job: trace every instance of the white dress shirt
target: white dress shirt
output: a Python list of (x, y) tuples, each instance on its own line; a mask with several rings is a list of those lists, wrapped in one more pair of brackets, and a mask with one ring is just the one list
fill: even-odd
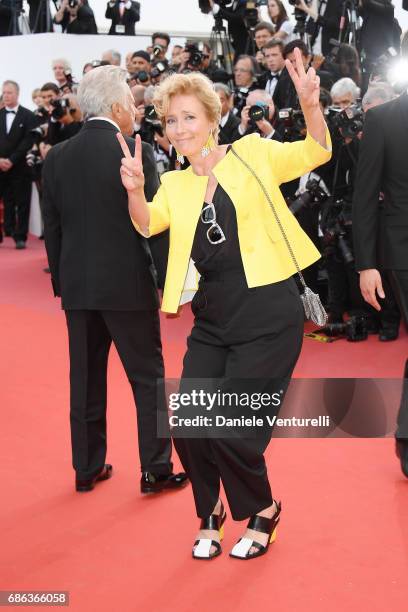
[[(6, 131), (8, 135), (10, 131), (15, 118), (19, 107), (17, 104), (17, 106), (12, 108), (10, 107), (5, 107), (6, 113)], [(8, 111), (14, 111), (12, 112), (6, 112)]]
[(87, 121), (92, 121), (97, 120), (109, 122), (111, 124), (115, 127), (116, 127), (119, 132), (120, 130), (118, 124), (111, 119), (103, 116), (99, 116), (97, 117), (93, 117), (88, 119)]

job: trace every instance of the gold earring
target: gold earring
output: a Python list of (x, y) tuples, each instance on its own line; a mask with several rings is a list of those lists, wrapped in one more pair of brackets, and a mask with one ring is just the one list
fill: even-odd
[(206, 143), (202, 148), (201, 151), (201, 155), (203, 158), (207, 157), (214, 148), (215, 142), (211, 131), (210, 133)]

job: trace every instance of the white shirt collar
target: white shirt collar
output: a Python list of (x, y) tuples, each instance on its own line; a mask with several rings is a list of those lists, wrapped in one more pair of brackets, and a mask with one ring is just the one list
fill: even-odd
[(8, 111), (15, 111), (17, 113), (19, 106), (18, 104), (17, 106), (13, 107), (7, 107), (6, 105), (5, 110)]
[(224, 127), (228, 120), (229, 119), (230, 111), (228, 111), (228, 113), (221, 118), (220, 125), (222, 127)]
[(111, 119), (103, 116), (100, 116), (96, 117), (92, 117), (87, 120), (88, 121), (98, 120), (102, 121), (106, 121), (110, 123), (120, 131), (118, 124)]

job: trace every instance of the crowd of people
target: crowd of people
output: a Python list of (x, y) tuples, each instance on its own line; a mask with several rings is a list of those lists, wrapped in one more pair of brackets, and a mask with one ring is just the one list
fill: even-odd
[[(170, 35), (165, 32), (154, 32), (149, 48), (131, 51), (123, 58), (136, 108), (134, 132), (153, 147), (159, 174), (178, 168), (185, 168), (188, 162), (180, 163), (159, 121), (152, 102), (157, 85), (171, 73), (201, 72), (211, 78), (222, 105), (219, 138), (220, 144), (233, 143), (249, 133), (258, 133), (261, 137), (285, 142), (304, 139), (306, 133), (304, 120), (296, 92), (285, 65), (286, 58), (293, 62), (295, 49), (300, 49), (304, 68), (315, 67), (320, 78), (320, 102), (332, 135), (334, 154), (330, 162), (309, 175), (283, 185), (282, 190), (290, 208), (324, 257), (306, 271), (307, 281), (328, 306), (330, 317), (327, 333), (331, 336), (346, 335), (349, 340), (362, 340), (370, 333), (378, 333), (383, 342), (398, 337), (400, 314), (391, 290), (387, 292), (389, 300), (379, 315), (364, 302), (358, 289), (358, 276), (354, 265), (351, 209), (361, 133), (365, 110), (395, 97), (397, 93), (386, 79), (391, 59), (384, 53), (385, 37), (371, 44), (375, 30), (367, 37), (367, 29), (375, 27), (376, 10), (388, 14), (395, 54), (400, 53), (400, 44), (393, 13), (386, 13), (387, 0), (362, 3), (361, 11), (366, 18), (361, 31), (359, 48), (346, 42), (337, 43), (340, 5), (328, 1), (324, 11), (318, 2), (296, 2), (295, 22), (289, 16), (280, 0), (268, 0), (269, 21), (258, 21), (248, 30), (244, 2), (233, 2), (230, 7), (209, 0), (207, 10), (227, 21), (234, 55), (231, 74), (224, 57), (220, 58), (210, 39), (171, 45)], [(26, 246), (30, 200), (30, 185), (34, 180), (41, 198), (42, 188), (41, 174), (43, 162), (50, 148), (76, 134), (82, 127), (84, 118), (76, 98), (78, 83), (68, 60), (60, 58), (52, 62), (53, 78), (32, 93), (34, 110), (22, 109), (18, 103), (19, 85), (11, 80), (5, 83), (0, 104), (6, 108), (0, 112), (7, 115), (6, 141), (1, 144), (1, 194), (4, 200), (4, 234), (14, 236), (18, 250)], [(121, 53), (110, 48), (100, 58), (84, 63), (83, 75), (101, 65), (122, 65)], [(53, 20), (69, 26), (67, 11), (85, 9), (88, 2), (73, 3), (64, 0)], [(17, 116), (20, 133), (12, 129), (12, 118)], [(126, 2), (119, 12), (134, 10)], [(117, 10), (110, 1), (106, 12)], [(344, 318), (347, 312), (352, 316), (346, 326)], [(307, 35), (298, 24), (304, 24)]]

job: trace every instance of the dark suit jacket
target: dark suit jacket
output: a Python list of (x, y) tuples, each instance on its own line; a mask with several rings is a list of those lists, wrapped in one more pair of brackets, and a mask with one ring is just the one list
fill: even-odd
[(70, 22), (70, 14), (68, 8), (65, 12), (62, 21), (60, 22), (63, 32), (70, 34), (98, 34), (98, 32), (95, 20), (94, 14), (90, 6), (79, 6), (77, 17), (74, 21)]
[[(356, 266), (357, 270), (376, 268), (381, 264), (387, 269), (408, 269), (408, 174), (407, 170), (408, 148), (408, 95), (405, 93), (395, 100), (372, 109), (367, 112), (360, 149), (358, 168), (353, 200), (353, 226)], [(378, 262), (377, 249), (377, 236), (380, 229), (382, 230), (385, 248), (385, 258), (383, 262)], [(379, 228), (380, 213), (379, 208), (379, 192), (384, 192), (385, 202), (384, 227)]]
[(273, 100), (275, 105), (279, 110), (283, 108), (298, 108), (298, 97), (294, 85), (290, 76), (286, 68), (284, 68), (280, 76), (273, 95)]
[(219, 143), (220, 145), (232, 143), (237, 139), (241, 138), (238, 128), (240, 121), (231, 111), (229, 115), (228, 119), (224, 127), (220, 128), (219, 137)]
[[(116, 137), (117, 129), (107, 121), (89, 121), (77, 136), (52, 148), (44, 162), (43, 177), (44, 191), (42, 205), (45, 240), (55, 295), (61, 295), (63, 309), (130, 310), (154, 309), (158, 307), (158, 297), (152, 269), (152, 260), (146, 240), (138, 234), (132, 224), (128, 210), (128, 198), (120, 177), (120, 166), (123, 155)], [(143, 143), (143, 164), (145, 176), (145, 193), (148, 201), (152, 199), (159, 185), (153, 152), (149, 145)], [(130, 149), (134, 151), (134, 140), (127, 139)]]
[(117, 33), (115, 30), (116, 25), (125, 25), (125, 30), (124, 35), (135, 35), (135, 23), (140, 20), (140, 3), (138, 2), (132, 1), (132, 5), (130, 9), (125, 9), (122, 19), (120, 15), (118, 3), (114, 7), (110, 7), (108, 2), (105, 18), (113, 20), (109, 32), (110, 35), (116, 35)]
[[(4, 108), (0, 110), (0, 158), (7, 158), (14, 163), (13, 172), (29, 172), (25, 159), (27, 151), (32, 147), (34, 138), (30, 131), (36, 126), (38, 122), (34, 114), (27, 108), (20, 106), (15, 117), (9, 134), (6, 133), (6, 111)], [(0, 170), (0, 177), (3, 174)]]

